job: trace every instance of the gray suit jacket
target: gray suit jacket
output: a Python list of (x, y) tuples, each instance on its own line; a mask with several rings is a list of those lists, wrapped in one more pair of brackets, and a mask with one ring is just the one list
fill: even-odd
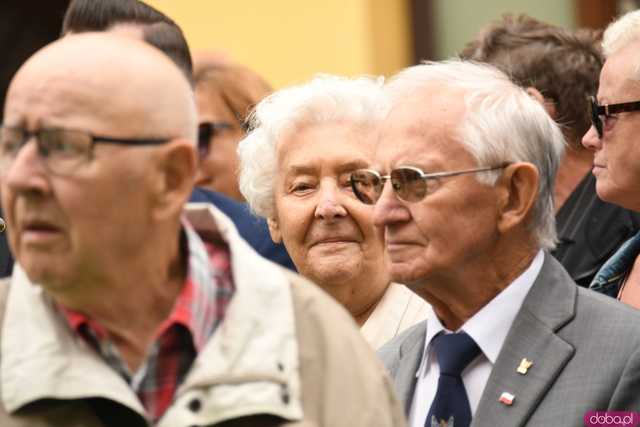
[[(576, 286), (561, 265), (546, 253), (543, 267), (513, 323), (488, 380), (472, 423), (473, 427), (544, 426), (584, 426), (583, 417), (590, 410), (640, 410), (640, 313), (613, 299)], [(399, 335), (380, 349), (378, 353), (393, 377), (398, 395), (405, 405), (405, 412), (409, 413), (416, 382), (416, 373), (423, 354), (426, 322), (422, 322)], [(534, 362), (525, 376), (515, 371), (524, 357)], [(498, 398), (506, 391), (516, 396), (511, 406), (500, 403)]]

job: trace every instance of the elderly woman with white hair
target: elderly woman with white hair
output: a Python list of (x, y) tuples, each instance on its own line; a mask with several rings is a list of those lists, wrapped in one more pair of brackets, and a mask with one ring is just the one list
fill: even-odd
[(330, 294), (348, 310), (359, 325), (364, 336), (373, 347), (377, 348), (406, 328), (424, 319), (428, 305), (402, 285), (391, 283), (382, 230), (375, 227), (372, 220), (372, 207), (360, 203), (353, 194), (350, 184), (350, 175), (352, 171), (369, 165), (373, 157), (379, 122), (386, 115), (388, 108), (380, 83), (368, 78), (349, 79), (331, 76), (320, 76), (306, 84), (281, 90), (268, 97), (258, 104), (251, 119), (249, 134), (239, 143), (240, 171), (240, 190), (255, 213), (266, 218), (273, 241), (283, 242), (299, 272), (313, 281)]

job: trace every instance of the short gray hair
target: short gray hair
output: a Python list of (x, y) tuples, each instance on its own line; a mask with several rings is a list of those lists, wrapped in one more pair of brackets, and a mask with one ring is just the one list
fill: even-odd
[[(553, 249), (557, 239), (555, 223), (554, 199), (554, 182), (559, 163), (564, 152), (565, 142), (562, 132), (540, 103), (533, 99), (521, 88), (516, 85), (502, 72), (490, 65), (458, 60), (450, 60), (438, 63), (430, 62), (408, 68), (401, 72), (388, 83), (387, 90), (393, 101), (402, 102), (403, 97), (421, 90), (426, 83), (438, 83), (465, 91), (466, 114), (460, 121), (458, 139), (480, 166), (492, 166), (507, 162), (529, 162), (536, 166), (540, 175), (538, 195), (533, 208), (533, 219), (530, 226), (540, 248)], [(494, 185), (501, 172), (497, 171), (478, 174), (476, 179), (489, 185)]]
[[(248, 135), (239, 143), (238, 150), (240, 165), (239, 184), (240, 190), (254, 213), (267, 218), (275, 217), (274, 187), (277, 171), (277, 146), (284, 132), (302, 125), (315, 124), (345, 120), (361, 124), (373, 123), (383, 118), (387, 111), (387, 105), (382, 88), (383, 80), (364, 77), (353, 79), (327, 75), (321, 75), (307, 83), (277, 91), (261, 101), (256, 107), (250, 118)], [(339, 141), (327, 141), (327, 144), (339, 143)]]
[(603, 38), (602, 45), (605, 56), (608, 57), (632, 42), (640, 39), (640, 10), (636, 10), (628, 13), (619, 18), (608, 26), (604, 33)]

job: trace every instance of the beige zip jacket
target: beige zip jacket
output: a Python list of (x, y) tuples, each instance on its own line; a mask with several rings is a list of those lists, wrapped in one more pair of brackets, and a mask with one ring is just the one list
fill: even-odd
[[(230, 220), (209, 204), (191, 204), (185, 208), (186, 218), (203, 237), (213, 232), (227, 241), (231, 250), (232, 270), (236, 291), (223, 321), (197, 358), (184, 382), (178, 389), (173, 403), (156, 425), (162, 427), (217, 426), (248, 426), (401, 427), (405, 425), (401, 408), (393, 393), (391, 384), (381, 364), (363, 338), (351, 317), (326, 294), (308, 281), (258, 256), (239, 236)], [(100, 359), (96, 353), (70, 331), (42, 288), (30, 282), (17, 264), (12, 278), (0, 284), (0, 427), (65, 427), (148, 426), (143, 409), (136, 396), (121, 377)]]

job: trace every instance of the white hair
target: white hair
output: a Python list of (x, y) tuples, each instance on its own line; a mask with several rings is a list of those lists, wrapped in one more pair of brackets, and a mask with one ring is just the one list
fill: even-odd
[[(540, 248), (554, 248), (557, 240), (553, 199), (554, 195), (554, 179), (564, 151), (565, 141), (562, 132), (540, 104), (514, 83), (502, 72), (490, 65), (458, 60), (450, 60), (438, 63), (430, 62), (408, 68), (401, 72), (388, 83), (387, 90), (393, 102), (401, 102), (407, 96), (423, 90), (426, 83), (433, 83), (463, 90), (465, 94), (466, 113), (460, 120), (458, 139), (480, 166), (493, 166), (508, 162), (529, 162), (536, 166), (540, 175), (538, 194), (533, 209), (533, 217), (530, 226)], [(494, 185), (501, 171), (492, 171), (477, 174), (477, 179), (485, 184)]]
[[(278, 144), (285, 131), (289, 131), (303, 125), (333, 122), (345, 120), (359, 124), (373, 123), (385, 117), (387, 108), (382, 88), (384, 80), (365, 77), (353, 79), (327, 75), (319, 75), (308, 83), (280, 90), (263, 99), (256, 107), (250, 118), (250, 133), (239, 143), (238, 150), (240, 165), (239, 184), (240, 190), (254, 213), (267, 218), (273, 218), (275, 214), (274, 187), (278, 167), (277, 160), (277, 150)], [(326, 141), (327, 149), (341, 141)]]
[(608, 26), (603, 35), (602, 47), (606, 58), (633, 42), (640, 39), (640, 10), (635, 10), (624, 15), (613, 22)]

